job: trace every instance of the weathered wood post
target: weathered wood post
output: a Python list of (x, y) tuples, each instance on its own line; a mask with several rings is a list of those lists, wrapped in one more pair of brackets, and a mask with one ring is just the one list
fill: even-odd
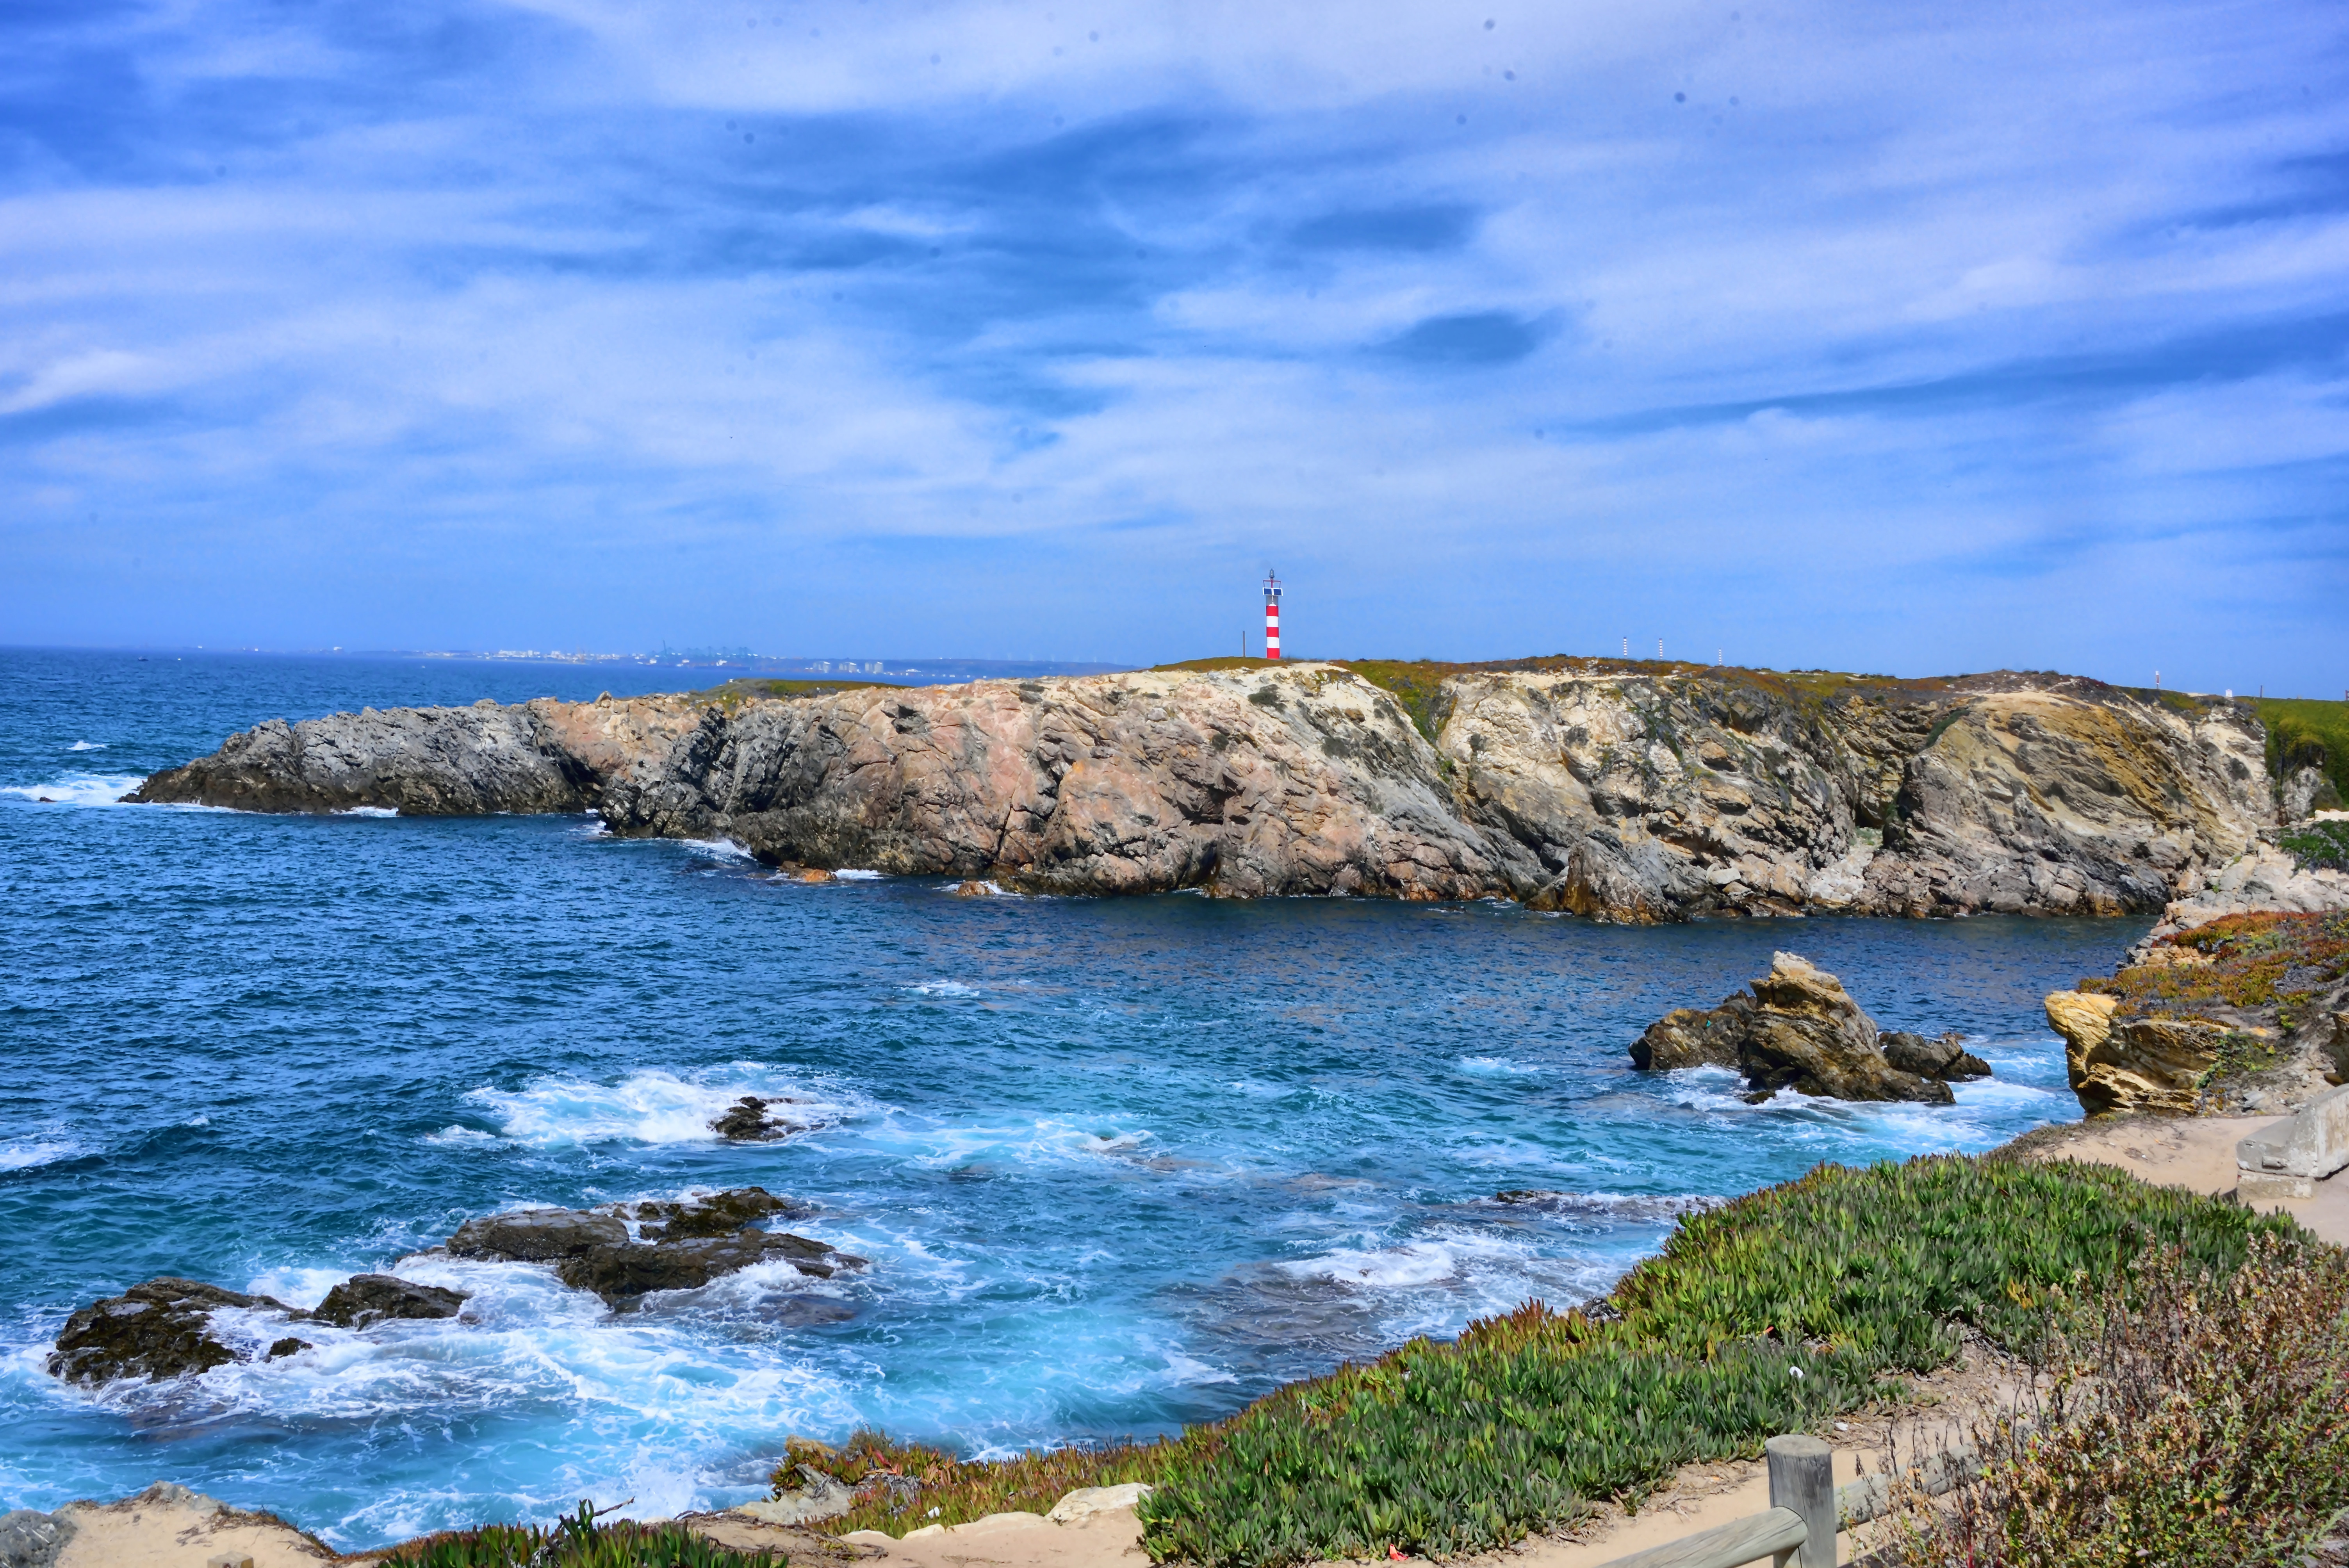
[(1835, 1568), (1837, 1560), (1837, 1513), (1830, 1446), (1820, 1439), (1802, 1434), (1770, 1437), (1765, 1446), (1771, 1506), (1787, 1509), (1801, 1517), (1809, 1534), (1792, 1560), (1797, 1568)]

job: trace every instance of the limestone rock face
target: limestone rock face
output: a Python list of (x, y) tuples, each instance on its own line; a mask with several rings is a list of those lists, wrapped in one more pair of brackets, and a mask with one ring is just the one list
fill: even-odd
[(1895, 1069), (1878, 1047), (1877, 1026), (1849, 996), (1836, 976), (1817, 969), (1797, 954), (1776, 953), (1769, 975), (1751, 984), (1757, 1005), (1747, 1025), (1743, 1059), (1749, 1086), (1768, 1092), (1791, 1088), (1802, 1093), (1853, 1100), (1913, 1100), (1948, 1104), (1954, 1099), (1946, 1084)]
[(1229, 896), (1350, 893), (1412, 899), (1506, 898), (1619, 922), (1825, 910), (1903, 914), (2155, 911), (2249, 849), (2273, 813), (2260, 726), (2248, 705), (2149, 697), (2069, 677), (2004, 673), (1930, 683), (1550, 662), (1446, 676), (1419, 725), (1387, 691), (1341, 665), (1320, 664), (847, 691), (800, 698), (676, 696), (359, 713), (255, 726), (208, 758), (151, 776), (131, 798), (279, 810), (599, 811), (615, 834), (731, 838), (766, 862), (812, 877), (839, 867), (953, 877), (973, 886), (1077, 893), (1154, 892), (1190, 886)]
[(2349, 909), (2349, 874), (2327, 869), (2304, 869), (2279, 849), (2255, 844), (2249, 851), (2222, 862), (2205, 879), (2193, 879), (2183, 896), (2166, 904), (2161, 921), (2132, 954), (2132, 962), (2167, 936), (2198, 928), (2227, 915), (2262, 912), (2320, 913)]
[(2203, 1086), (2220, 1061), (2220, 1047), (2231, 1031), (2222, 1025), (2198, 1020), (2137, 1018), (2116, 1023), (2100, 1043), (2076, 1055), (2067, 1047), (2067, 1063), (2075, 1093), (2090, 1115), (2127, 1109), (2188, 1116), (2202, 1110)]
[(1733, 1066), (1744, 1074), (1754, 1099), (1764, 1099), (1785, 1088), (1809, 1095), (1854, 1100), (1953, 1102), (1945, 1078), (1971, 1075), (1966, 1067), (1989, 1068), (1960, 1048), (1925, 1053), (1951, 1070), (1930, 1076), (1893, 1065), (1879, 1047), (1878, 1028), (1836, 978), (1796, 954), (1775, 953), (1771, 972), (1750, 984), (1750, 995), (1733, 995), (1709, 1012), (1682, 1008), (1658, 1020), (1630, 1049), (1635, 1067), (1646, 1071), (1700, 1065)]

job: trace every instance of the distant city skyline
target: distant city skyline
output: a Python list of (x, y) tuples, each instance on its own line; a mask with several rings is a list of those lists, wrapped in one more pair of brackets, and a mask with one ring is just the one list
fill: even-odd
[(1173, 5), (421, 0), (410, 6), (95, 0), (0, 11), (0, 644), (85, 645), (910, 647), (1130, 666), (1236, 651), (1269, 563), (1288, 583), (1284, 653), (1467, 660), (1664, 647), (1740, 665), (1933, 674), (2054, 667), (2126, 685), (2333, 695), (2349, 676), (2349, 79), (2336, 7), (2178, 3), (1874, 9), (1819, 5)]

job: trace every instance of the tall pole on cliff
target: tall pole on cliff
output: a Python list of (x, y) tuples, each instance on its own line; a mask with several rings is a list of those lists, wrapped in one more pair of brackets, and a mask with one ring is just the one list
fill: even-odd
[(1281, 658), (1279, 619), (1281, 586), (1278, 579), (1268, 571), (1264, 585), (1266, 626), (1265, 656), (1268, 661), (1278, 661)]

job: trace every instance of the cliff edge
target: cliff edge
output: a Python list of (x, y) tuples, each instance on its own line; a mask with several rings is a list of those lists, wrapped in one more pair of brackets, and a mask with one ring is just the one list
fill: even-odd
[(1924, 682), (1555, 658), (1483, 667), (1222, 662), (1111, 676), (768, 696), (754, 685), (679, 696), (374, 711), (255, 725), (208, 757), (154, 775), (129, 798), (288, 812), (390, 808), (410, 815), (596, 810), (617, 835), (730, 838), (768, 863), (983, 878), (1034, 892), (1134, 893), (1195, 887), (1223, 895), (1351, 894), (1417, 899), (1496, 897), (1621, 922), (1831, 911), (1891, 914), (2154, 913), (2251, 849), (2275, 815), (2263, 730), (2251, 704), (2124, 690), (2070, 676), (2006, 673)]

